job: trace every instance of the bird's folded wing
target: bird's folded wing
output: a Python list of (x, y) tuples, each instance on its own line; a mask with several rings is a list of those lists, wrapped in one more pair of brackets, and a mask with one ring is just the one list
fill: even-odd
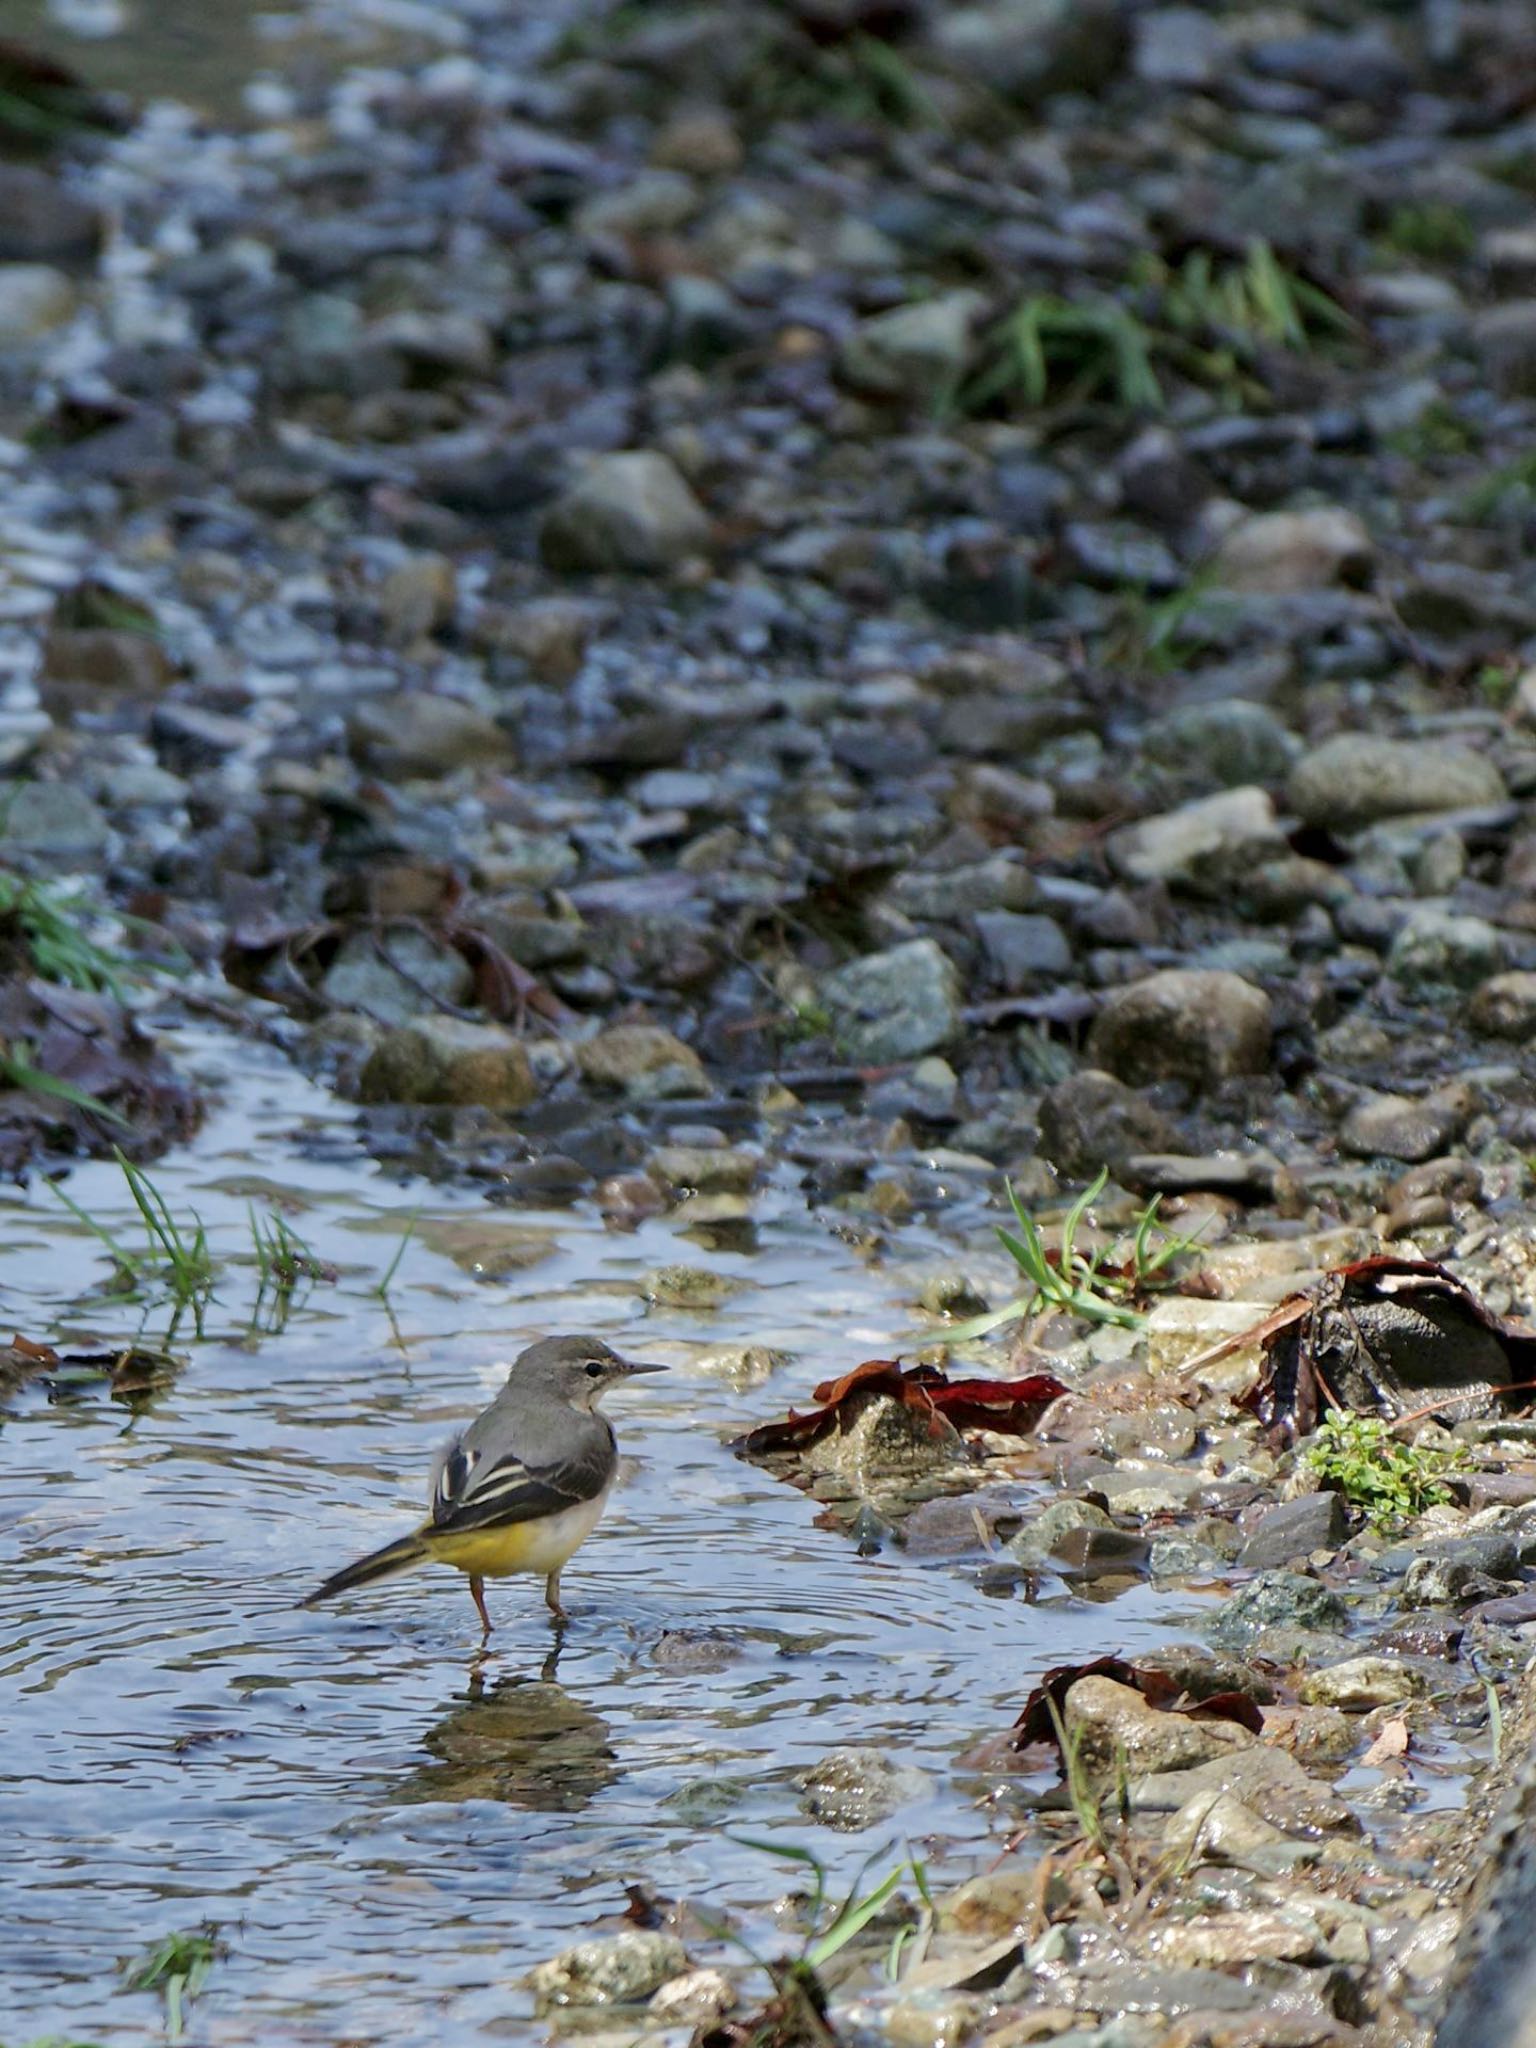
[(600, 1441), (557, 1465), (532, 1468), (510, 1451), (492, 1459), (480, 1458), (456, 1445), (443, 1461), (433, 1489), (431, 1526), (434, 1531), (470, 1530), (539, 1519), (593, 1499), (604, 1490), (612, 1471), (611, 1451)]

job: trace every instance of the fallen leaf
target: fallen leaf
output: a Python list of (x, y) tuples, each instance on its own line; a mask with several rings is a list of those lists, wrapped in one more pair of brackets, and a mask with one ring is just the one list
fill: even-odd
[(1411, 1736), (1407, 1721), (1402, 1717), (1395, 1717), (1387, 1721), (1360, 1760), (1363, 1767), (1381, 1768), (1392, 1764), (1405, 1757), (1410, 1750)]
[(1070, 1688), (1085, 1676), (1102, 1676), (1140, 1693), (1153, 1708), (1191, 1717), (1233, 1721), (1255, 1734), (1263, 1733), (1263, 1712), (1250, 1695), (1230, 1689), (1196, 1701), (1162, 1671), (1137, 1667), (1117, 1656), (1109, 1655), (1080, 1664), (1061, 1666), (1048, 1670), (1029, 1696), (1009, 1738), (1012, 1748), (1021, 1749), (1041, 1742), (1060, 1749), (1059, 1723)]
[(752, 1459), (805, 1448), (830, 1432), (850, 1409), (875, 1396), (885, 1396), (932, 1418), (936, 1431), (943, 1422), (957, 1429), (980, 1428), (1021, 1437), (1032, 1433), (1049, 1404), (1069, 1390), (1051, 1375), (1038, 1374), (1011, 1381), (975, 1378), (953, 1381), (939, 1368), (922, 1364), (904, 1369), (896, 1359), (867, 1361), (838, 1379), (818, 1384), (813, 1393), (819, 1407), (801, 1414), (792, 1409), (783, 1421), (762, 1425), (733, 1441), (729, 1448)]

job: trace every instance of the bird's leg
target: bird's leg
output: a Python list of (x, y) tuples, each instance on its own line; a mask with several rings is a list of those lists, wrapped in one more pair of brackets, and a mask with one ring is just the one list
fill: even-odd
[(488, 1637), (492, 1632), (492, 1624), (485, 1604), (483, 1580), (480, 1576), (471, 1574), (469, 1578), (469, 1588), (483, 1626), (483, 1637)]
[(563, 1621), (568, 1617), (560, 1599), (560, 1570), (558, 1569), (546, 1576), (545, 1587), (545, 1597), (547, 1606), (552, 1616), (558, 1621)]

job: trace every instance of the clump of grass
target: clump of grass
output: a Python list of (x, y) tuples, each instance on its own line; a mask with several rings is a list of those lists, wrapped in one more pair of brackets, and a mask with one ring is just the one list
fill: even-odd
[(933, 1925), (934, 1901), (923, 1864), (908, 1855), (869, 1889), (862, 1889), (867, 1862), (842, 1902), (829, 1905), (826, 1870), (818, 1858), (804, 1847), (733, 1837), (743, 1847), (799, 1864), (811, 1872), (813, 1889), (808, 1907), (809, 1931), (799, 1955), (776, 1959), (763, 1958), (737, 1934), (715, 1930), (738, 1944), (769, 1979), (773, 1993), (768, 2003), (746, 2023), (754, 2048), (834, 2048), (838, 2038), (828, 2019), (828, 1993), (820, 1973), (870, 1926), (910, 1879), (922, 1902), (921, 1913), (898, 1927), (885, 1953), (885, 1975), (896, 1982), (906, 1966), (909, 1943), (920, 1956)]
[(1459, 507), (1462, 517), (1472, 524), (1485, 524), (1497, 518), (1529, 515), (1536, 500), (1536, 450), (1530, 450), (1490, 472), (1464, 494)]
[(248, 1203), (247, 1214), (258, 1274), (258, 1293), (252, 1317), (252, 1333), (278, 1334), (284, 1329), (301, 1288), (306, 1293), (318, 1281), (335, 1282), (338, 1270), (321, 1259), (311, 1245), (275, 1209), (260, 1217)]
[(98, 914), (83, 895), (66, 893), (10, 871), (0, 870), (0, 946), (7, 940), (23, 954), (39, 977), (85, 991), (108, 993), (121, 1000), (125, 983), (121, 959), (91, 938), (86, 926)]
[(753, 109), (781, 119), (835, 119), (862, 126), (927, 129), (943, 125), (936, 102), (910, 64), (895, 48), (880, 38), (859, 33), (836, 48), (823, 49), (799, 38), (765, 54), (751, 79)]
[(191, 1309), (197, 1336), (203, 1336), (205, 1311), (213, 1293), (219, 1270), (208, 1244), (206, 1228), (194, 1212), (187, 1228), (180, 1223), (165, 1198), (146, 1173), (126, 1157), (119, 1147), (113, 1153), (146, 1230), (146, 1247), (141, 1251), (128, 1248), (54, 1182), (50, 1184), (63, 1205), (103, 1243), (113, 1260), (115, 1285), (123, 1294), (142, 1299), (152, 1295), (169, 1299), (174, 1310), (168, 1336), (173, 1335), (183, 1315)]
[(1464, 209), (1444, 200), (1401, 203), (1393, 209), (1382, 237), (1387, 247), (1399, 253), (1436, 263), (1452, 263), (1470, 256), (1476, 248), (1476, 234)]
[(1152, 366), (1154, 339), (1143, 323), (1113, 299), (1077, 302), (1052, 294), (1033, 294), (995, 324), (982, 341), (979, 367), (962, 384), (954, 400), (963, 411), (980, 412), (1000, 403), (1018, 402), (1033, 408), (1050, 403), (1075, 403), (1106, 395), (1126, 410), (1161, 411), (1164, 393)]
[(1416, 1515), (1451, 1498), (1446, 1476), (1458, 1469), (1466, 1456), (1459, 1446), (1447, 1448), (1426, 1444), (1409, 1444), (1396, 1437), (1385, 1418), (1335, 1408), (1324, 1417), (1303, 1455), (1303, 1463), (1324, 1487), (1337, 1491), (1376, 1528), (1389, 1531)]
[(123, 1983), (131, 1991), (160, 1991), (164, 2001), (166, 2039), (173, 2044), (182, 2040), (186, 2007), (200, 1991), (216, 1961), (228, 1953), (215, 1923), (205, 1921), (198, 1929), (167, 1936), (140, 1957), (123, 1965)]
[(1216, 336), (1249, 348), (1259, 343), (1305, 350), (1318, 338), (1354, 332), (1354, 321), (1330, 295), (1283, 264), (1267, 241), (1255, 238), (1240, 261), (1218, 261), (1206, 250), (1194, 250), (1176, 268), (1155, 257), (1142, 260), (1136, 276), (1157, 295), (1157, 324), (1183, 336)]
[(1146, 1319), (1135, 1303), (1166, 1276), (1172, 1262), (1195, 1247), (1196, 1238), (1164, 1229), (1158, 1224), (1159, 1198), (1155, 1196), (1137, 1216), (1124, 1257), (1116, 1261), (1109, 1250), (1086, 1251), (1077, 1243), (1078, 1231), (1108, 1182), (1107, 1169), (1103, 1169), (1072, 1203), (1061, 1220), (1058, 1249), (1047, 1250), (1039, 1221), (1025, 1208), (1011, 1182), (1006, 1189), (1018, 1230), (999, 1228), (997, 1235), (1027, 1283), (1027, 1290), (1004, 1307), (955, 1326), (946, 1334), (957, 1340), (982, 1336), (1007, 1324), (1051, 1312), (1065, 1312), (1102, 1324), (1136, 1330)]

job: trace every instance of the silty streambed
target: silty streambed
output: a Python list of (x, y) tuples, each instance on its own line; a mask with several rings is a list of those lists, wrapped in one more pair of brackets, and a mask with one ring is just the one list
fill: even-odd
[[(1006, 1725), (1042, 1666), (1184, 1634), (1207, 1603), (1191, 1592), (1128, 1591), (1106, 1610), (1049, 1583), (1039, 1605), (987, 1596), (959, 1574), (888, 1553), (862, 1560), (806, 1497), (733, 1458), (722, 1441), (860, 1359), (895, 1349), (913, 1316), (897, 1271), (866, 1265), (818, 1223), (786, 1170), (757, 1199), (761, 1249), (707, 1261), (752, 1283), (713, 1316), (644, 1307), (636, 1290), (645, 1270), (691, 1254), (666, 1219), (614, 1236), (585, 1208), (538, 1216), (382, 1174), (355, 1143), (351, 1112), (261, 1048), (183, 1032), (179, 1052), (222, 1096), (201, 1137), (153, 1172), (178, 1217), (197, 1211), (226, 1264), (201, 1344), (180, 1332), (185, 1369), (131, 1409), (96, 1383), (28, 1387), (3, 1428), (6, 1777), (0, 1792), (10, 2032), (157, 2039), (156, 2005), (117, 1987), (119, 1959), (208, 1917), (232, 1945), (198, 2008), (216, 2037), (303, 2041), (384, 2030), (396, 2044), (471, 2042), (528, 2009), (516, 1980), (527, 1965), (624, 1907), (625, 1879), (732, 1908), (771, 1899), (794, 1873), (731, 1843), (727, 1829), (809, 1847), (846, 1881), (892, 1830), (838, 1836), (800, 1813), (792, 1774), (842, 1743), (874, 1743), (933, 1771), (937, 1792), (900, 1821), (946, 1879), (985, 1867), (1011, 1827), (953, 1763), (977, 1736)], [(325, 1571), (409, 1524), (435, 1448), (498, 1384), (500, 1364), (536, 1333), (588, 1327), (676, 1365), (672, 1375), (612, 1403), (632, 1471), (565, 1582), (574, 1617), (557, 1659), (535, 1584), (493, 1587), (497, 1635), (478, 1670), (473, 1609), (458, 1577), (434, 1570), (308, 1614), (291, 1604)], [(107, 1255), (41, 1184), (0, 1208), (7, 1318), (35, 1339), (63, 1325), (131, 1337), (140, 1311), (81, 1293), (108, 1274)], [(281, 1189), (296, 1228), (341, 1277), (300, 1301), (280, 1334), (251, 1336), (257, 1286), (246, 1207)], [(509, 1281), (477, 1282), (430, 1245), (436, 1222), (548, 1235), (548, 1253)], [(749, 1394), (684, 1363), (699, 1345), (729, 1340), (786, 1350), (793, 1362)], [(70, 1196), (129, 1245), (142, 1236), (116, 1168), (89, 1164), (70, 1174)], [(418, 1210), (386, 1307), (373, 1291)]]

